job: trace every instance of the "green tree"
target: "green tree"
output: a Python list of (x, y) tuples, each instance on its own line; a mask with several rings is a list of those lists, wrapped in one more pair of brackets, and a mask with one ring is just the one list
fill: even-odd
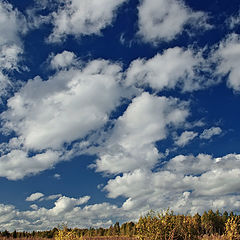
[(12, 232), (12, 237), (15, 238), (17, 238), (17, 233), (15, 229), (13, 233)]

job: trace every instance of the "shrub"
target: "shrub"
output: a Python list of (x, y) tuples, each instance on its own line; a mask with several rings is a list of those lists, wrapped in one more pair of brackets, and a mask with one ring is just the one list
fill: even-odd
[(228, 239), (231, 240), (235, 240), (240, 239), (240, 220), (239, 216), (231, 216), (227, 221), (225, 225), (225, 233)]
[(55, 240), (82, 240), (82, 237), (79, 237), (75, 231), (67, 228), (68, 227), (64, 226), (63, 229), (58, 229), (58, 231), (55, 236)]

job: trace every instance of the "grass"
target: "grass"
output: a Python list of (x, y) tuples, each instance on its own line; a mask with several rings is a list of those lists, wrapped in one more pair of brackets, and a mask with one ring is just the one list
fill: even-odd
[[(96, 236), (94, 237), (83, 237), (82, 240), (135, 240), (137, 239), (133, 237), (121, 236)], [(205, 235), (201, 237), (199, 237), (199, 240), (228, 240), (230, 239), (225, 236), (215, 235), (207, 236), (209, 235)], [(44, 238), (36, 238), (32, 237), (24, 238), (12, 238), (0, 237), (0, 240), (52, 240), (54, 239)], [(187, 239), (190, 240), (192, 239)]]
[(52, 240), (48, 238), (44, 238), (30, 237), (16, 238), (8, 237), (10, 238), (4, 237), (0, 237), (0, 240)]
[(228, 240), (230, 239), (225, 236), (223, 234), (222, 236), (218, 235), (214, 235), (208, 236), (209, 235), (204, 235), (204, 236), (199, 239), (202, 240)]

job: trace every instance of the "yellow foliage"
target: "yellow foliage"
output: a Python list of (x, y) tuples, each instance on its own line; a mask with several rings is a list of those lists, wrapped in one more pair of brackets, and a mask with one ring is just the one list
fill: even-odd
[(156, 214), (152, 211), (145, 216), (141, 216), (136, 226), (137, 231), (137, 235), (140, 240), (169, 240), (173, 239), (182, 240), (214, 239), (235, 240), (240, 240), (240, 216), (231, 216), (229, 217), (225, 214), (223, 217), (218, 211), (215, 213), (211, 210), (210, 210), (202, 215), (202, 217), (198, 214), (193, 216), (187, 215), (175, 215), (171, 212), (168, 211), (164, 214)]
[(226, 228), (226, 235), (229, 240), (235, 240), (240, 239), (240, 221), (239, 216), (233, 216), (229, 218), (228, 219), (225, 226)]
[(55, 236), (55, 240), (82, 240), (82, 237), (79, 237), (74, 230), (70, 230), (66, 228), (68, 227), (63, 227), (63, 229), (59, 229), (56, 235)]
[(197, 228), (195, 225), (195, 219), (190, 216), (178, 215), (174, 215), (168, 211), (164, 214), (159, 214), (157, 215), (152, 212), (146, 216), (140, 218), (136, 226), (138, 234), (138, 238), (141, 240), (167, 240), (176, 239), (183, 240), (192, 239), (190, 240), (198, 239), (198, 235), (199, 233)]

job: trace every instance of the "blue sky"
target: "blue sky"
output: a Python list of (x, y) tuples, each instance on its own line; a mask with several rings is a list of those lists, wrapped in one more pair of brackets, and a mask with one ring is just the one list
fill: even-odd
[(169, 208), (178, 213), (201, 213), (208, 209), (239, 212), (240, 202), (240, 155), (239, 146), (240, 136), (239, 115), (240, 95), (240, 6), (238, 0), (187, 1), (167, 0), (70, 0), (22, 1), (0, 1), (0, 142), (0, 230), (46, 230), (65, 222), (69, 227), (106, 227), (117, 221), (136, 221), (140, 215), (151, 209), (159, 211)]

